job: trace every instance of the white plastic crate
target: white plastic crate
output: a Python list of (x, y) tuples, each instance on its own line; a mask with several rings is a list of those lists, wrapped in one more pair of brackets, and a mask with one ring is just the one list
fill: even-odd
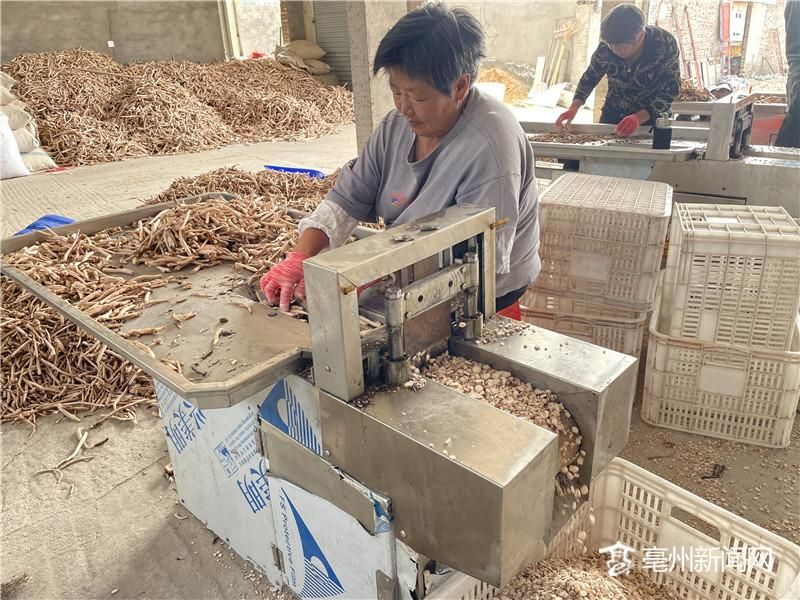
[(672, 205), (672, 188), (665, 183), (581, 174), (569, 174), (560, 177), (551, 183), (542, 195), (540, 206), (540, 252), (542, 270), (537, 281), (537, 287), (551, 291), (592, 295), (601, 302), (641, 311), (650, 310), (655, 292)]
[[(637, 550), (632, 557), (640, 566), (643, 552), (647, 548), (676, 549), (689, 548), (713, 550), (718, 553), (747, 553), (748, 549), (771, 548), (772, 565), (751, 565), (742, 572), (734, 568), (693, 572), (689, 569), (674, 569), (666, 573), (645, 570), (656, 582), (671, 587), (685, 600), (795, 600), (800, 597), (800, 547), (773, 533), (717, 506), (623, 459), (615, 458), (593, 484), (589, 499), (552, 541), (548, 550), (548, 556), (563, 558), (579, 555), (584, 547), (577, 537), (580, 531), (588, 532), (589, 542), (586, 547), (593, 551), (620, 542)], [(499, 596), (498, 591), (466, 575), (458, 574), (428, 597), (432, 600), (487, 600)], [(595, 515), (595, 525), (590, 526), (589, 514)]]
[(617, 308), (575, 297), (539, 290), (532, 285), (520, 300), (522, 318), (526, 322), (632, 356), (640, 356), (644, 330), (647, 322), (647, 312)]
[(663, 333), (669, 320), (669, 307), (665, 297), (655, 309), (651, 318), (641, 414), (643, 420), (656, 426), (741, 442), (770, 447), (788, 447), (800, 393), (800, 318), (796, 319), (793, 349), (789, 351), (761, 350), (750, 347), (706, 342), (670, 336)]
[(664, 331), (670, 335), (699, 340), (787, 351), (791, 346), (795, 317), (800, 306), (800, 228), (783, 207), (677, 204), (671, 230), (664, 291), (666, 303), (673, 307), (670, 324)]

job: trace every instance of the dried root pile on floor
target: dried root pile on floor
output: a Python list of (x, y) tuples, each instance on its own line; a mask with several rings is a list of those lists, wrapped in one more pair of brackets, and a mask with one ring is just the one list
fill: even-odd
[(640, 570), (633, 568), (630, 574), (613, 577), (608, 575), (607, 557), (594, 555), (567, 559), (548, 559), (529, 566), (502, 589), (499, 595), (499, 600), (526, 600), (535, 598), (545, 600), (677, 600), (679, 596), (670, 589), (656, 583)]
[(0, 422), (16, 421), (34, 424), (38, 414), (61, 412), (73, 420), (75, 413), (110, 408), (115, 412), (112, 418), (133, 420), (136, 406), (155, 404), (151, 379), (132, 364), (122, 359), (93, 337), (83, 332), (67, 319), (4, 277), (0, 282), (2, 293), (2, 309), (0, 313), (0, 335), (3, 341), (0, 351), (0, 387), (3, 391), (3, 400), (0, 406)]
[(164, 78), (144, 76), (128, 80), (120, 92), (109, 100), (106, 109), (111, 122), (118, 124), (127, 137), (143, 147), (150, 154), (167, 154), (192, 151), (222, 146), (233, 141), (231, 129), (213, 108), (203, 103), (190, 91), (174, 81)]
[(701, 102), (714, 101), (715, 97), (711, 93), (704, 89), (699, 87), (690, 79), (682, 79), (680, 85), (680, 89), (678, 97), (675, 101), (686, 102)]
[(488, 82), (501, 83), (505, 85), (505, 102), (514, 102), (524, 100), (528, 97), (530, 86), (511, 73), (503, 69), (495, 68), (480, 69), (477, 82)]
[(0, 584), (0, 598), (6, 600), (10, 600), (18, 594), (23, 589), (30, 579), (30, 576), (26, 574), (22, 574)]
[(323, 85), (306, 73), (270, 60), (237, 61), (209, 64), (169, 61), (126, 65), (118, 64), (105, 54), (80, 49), (22, 54), (3, 65), (3, 70), (16, 79), (15, 93), (37, 120), (43, 145), (60, 165), (77, 165), (99, 163), (146, 155), (196, 151), (242, 141), (292, 140), (325, 135), (354, 118), (352, 94), (343, 88)]
[[(131, 66), (128, 72), (175, 81), (186, 88), (203, 103), (215, 109), (232, 131), (242, 139), (256, 141), (267, 139), (296, 139), (304, 137), (317, 137), (332, 132), (337, 125), (350, 121), (354, 118), (352, 94), (341, 87), (323, 85), (306, 73), (271, 60), (251, 60), (199, 65), (187, 62), (160, 61)], [(265, 138), (265, 126), (269, 137)]]
[(209, 192), (228, 192), (242, 197), (257, 196), (283, 204), (288, 208), (309, 212), (314, 210), (333, 186), (338, 176), (338, 172), (321, 179), (309, 177), (303, 174), (284, 173), (268, 170), (257, 172), (244, 171), (236, 168), (221, 168), (193, 177), (184, 177), (176, 180), (164, 191), (146, 202), (148, 205), (181, 199)]
[(485, 364), (445, 354), (429, 360), (423, 373), (426, 377), (469, 396), (486, 402), (497, 408), (550, 430), (558, 435), (561, 466), (559, 489), (560, 493), (574, 495), (576, 502), (583, 496), (588, 496), (588, 487), (578, 485), (579, 470), (584, 461), (585, 451), (577, 452), (582, 440), (579, 430), (573, 426), (567, 426), (569, 413), (553, 392), (534, 388), (530, 383), (523, 382), (506, 371), (498, 371)]

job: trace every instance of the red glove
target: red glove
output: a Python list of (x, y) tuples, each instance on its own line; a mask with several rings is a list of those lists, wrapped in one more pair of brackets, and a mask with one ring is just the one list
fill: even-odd
[(631, 114), (622, 119), (618, 124), (615, 130), (615, 134), (619, 137), (627, 137), (634, 133), (641, 123), (641, 122), (637, 114)]
[(261, 277), (259, 285), (270, 303), (277, 304), (282, 312), (289, 312), (293, 297), (304, 298), (304, 283), (303, 262), (310, 257), (300, 252), (293, 251), (288, 253), (286, 258)]
[(561, 114), (557, 119), (555, 124), (559, 130), (566, 128), (568, 129), (572, 121), (575, 117), (577, 113), (577, 109), (569, 109)]

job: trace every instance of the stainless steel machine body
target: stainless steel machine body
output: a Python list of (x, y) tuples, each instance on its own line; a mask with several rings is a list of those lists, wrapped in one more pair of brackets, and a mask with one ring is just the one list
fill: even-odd
[[(405, 322), (462, 296), (462, 313), (445, 317), (458, 323), (453, 334), (447, 328), (445, 341), (453, 351), (511, 371), (525, 381), (563, 390), (565, 402), (596, 450), (589, 452), (583, 475), (587, 484), (626, 443), (635, 381), (635, 359), (608, 351), (610, 361), (601, 360), (604, 349), (574, 341), (575, 361), (586, 361), (596, 380), (583, 379), (583, 372), (571, 377), (563, 353), (538, 371), (539, 354), (522, 334), (508, 337), (508, 347), (482, 344), (483, 316), (491, 317), (494, 304), (494, 211), (459, 205), (412, 224), (381, 233), (306, 261), (305, 274), (315, 378), (318, 387), (324, 456), (343, 471), (392, 498), (394, 519), (403, 540), (416, 550), (497, 586), (507, 582), (524, 564), (543, 556), (546, 541), (553, 532), (554, 478), (559, 469), (557, 435), (465, 395), (429, 381), (419, 390), (403, 386), (410, 368), (402, 337)], [(406, 286), (392, 286), (386, 291), (384, 312), (388, 338), (383, 373), (383, 382), (401, 387), (367, 392), (365, 402), (350, 403), (364, 392), (365, 369), (358, 329), (357, 286), (431, 259), (439, 268)], [(565, 337), (548, 331), (548, 344), (570, 344)], [(460, 260), (454, 260), (454, 248), (465, 241), (469, 249)], [(490, 329), (500, 321), (488, 319)]]
[[(481, 296), (474, 296), (480, 310), (488, 317), (494, 313), (494, 210), (468, 206), (456, 207), (436, 213), (414, 223), (403, 225), (310, 259), (304, 265), (316, 384), (346, 401), (354, 399), (364, 392), (363, 359), (358, 323), (358, 287), (440, 254), (445, 272), (422, 280), (404, 290), (403, 297), (391, 298), (387, 305), (393, 308), (390, 329), (401, 326), (394, 312), (399, 311), (404, 319), (408, 319), (447, 300), (457, 292), (470, 290), (470, 294), (478, 294), (476, 287), (480, 286)], [(470, 251), (480, 255), (478, 274), (473, 272), (465, 259), (465, 267), (451, 265), (453, 246), (470, 240)], [(402, 330), (392, 332), (394, 343), (402, 344)]]

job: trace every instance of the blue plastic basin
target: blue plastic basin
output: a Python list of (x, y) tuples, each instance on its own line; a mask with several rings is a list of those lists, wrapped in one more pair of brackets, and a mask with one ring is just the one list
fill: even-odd
[(52, 214), (48, 214), (41, 217), (14, 235), (17, 236), (26, 234), (36, 230), (41, 230), (52, 229), (61, 226), (73, 223), (76, 221), (75, 220), (64, 216)]
[(323, 178), (326, 176), (323, 172), (313, 169), (295, 167), (291, 167), (272, 165), (264, 165), (264, 169), (280, 172), (300, 174), (303, 174), (313, 178)]

